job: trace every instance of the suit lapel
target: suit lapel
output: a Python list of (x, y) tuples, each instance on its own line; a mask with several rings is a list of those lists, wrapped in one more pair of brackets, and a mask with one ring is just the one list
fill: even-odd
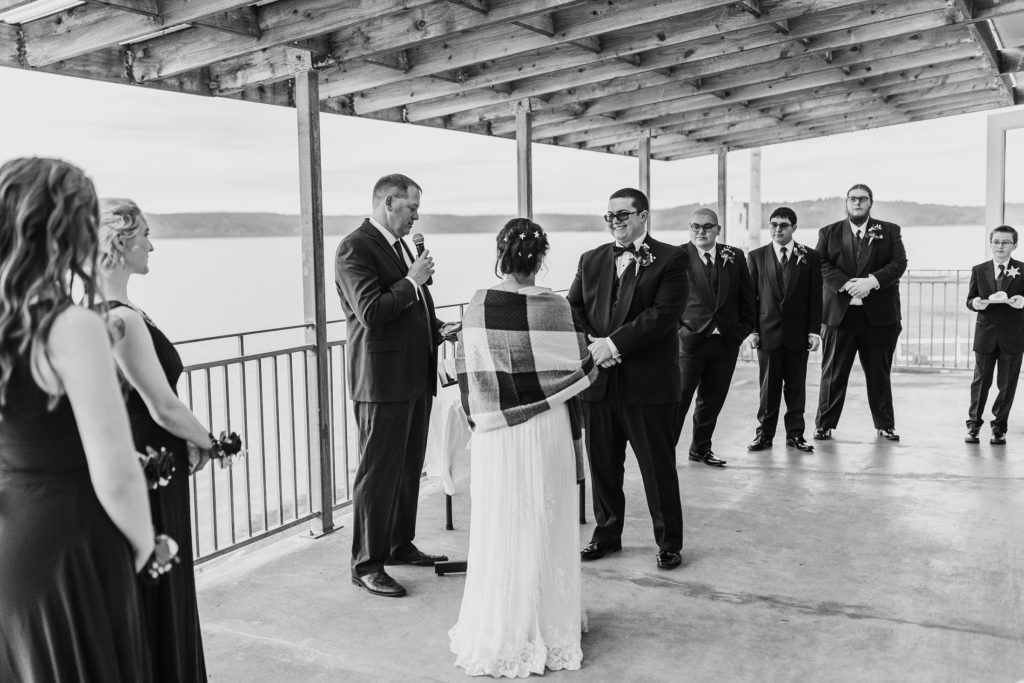
[(997, 291), (997, 284), (995, 278), (995, 266), (993, 261), (989, 260), (984, 267), (985, 277), (990, 289), (990, 293)]
[(772, 244), (769, 244), (763, 253), (763, 257), (764, 261), (763, 268), (769, 280), (770, 286), (776, 298), (780, 300), (784, 297), (784, 293), (781, 288), (780, 282), (781, 278), (781, 265), (778, 260)]
[(360, 228), (364, 233), (384, 251), (386, 255), (401, 273), (402, 276), (406, 275), (409, 270), (403, 260), (399, 259), (398, 255), (391, 243), (387, 241), (378, 229), (366, 219)]
[(723, 257), (723, 249), (725, 245), (719, 244), (717, 252), (716, 267), (718, 270), (718, 287), (715, 300), (715, 310), (718, 310), (725, 302), (728, 296), (730, 281), (730, 275), (732, 268), (732, 264), (726, 264)]
[(597, 277), (597, 295), (595, 299), (598, 303), (596, 314), (597, 320), (596, 329), (605, 336), (611, 332), (610, 323), (613, 303), (613, 286), (616, 275), (615, 270), (614, 254), (612, 250), (612, 244), (607, 244), (603, 251), (595, 255), (596, 266), (598, 270)]

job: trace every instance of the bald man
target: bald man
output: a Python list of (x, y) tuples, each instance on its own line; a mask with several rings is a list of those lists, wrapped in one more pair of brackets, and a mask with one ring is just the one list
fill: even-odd
[(679, 331), (680, 346), (681, 396), (676, 415), (675, 434), (677, 445), (685, 418), (695, 392), (697, 397), (693, 420), (693, 436), (689, 449), (689, 459), (712, 466), (723, 467), (727, 462), (717, 457), (712, 449), (712, 438), (718, 417), (726, 399), (742, 342), (753, 331), (756, 313), (755, 292), (744, 253), (740, 249), (717, 243), (721, 229), (717, 213), (703, 207), (693, 214), (690, 221), (690, 242), (684, 246), (689, 260), (689, 292)]

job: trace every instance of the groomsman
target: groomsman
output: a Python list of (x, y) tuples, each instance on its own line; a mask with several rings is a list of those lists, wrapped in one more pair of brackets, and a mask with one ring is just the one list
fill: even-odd
[(657, 567), (670, 570), (682, 564), (683, 520), (676, 467), (673, 427), (675, 404), (679, 391), (676, 326), (687, 295), (686, 260), (680, 248), (652, 239), (646, 229), (649, 213), (647, 196), (637, 189), (624, 188), (611, 195), (604, 219), (614, 241), (582, 254), (568, 297), (575, 319), (591, 339), (590, 350), (601, 370), (594, 384), (583, 393), (585, 436), (592, 480), (596, 523), (591, 542), (580, 551), (582, 560), (596, 560), (620, 550), (624, 519), (623, 471), (627, 441), (638, 461), (658, 547)]
[(973, 349), (975, 353), (976, 364), (971, 389), (971, 398), (965, 443), (979, 443), (978, 433), (983, 423), (982, 417), (995, 370), (998, 394), (992, 408), (993, 415), (991, 444), (1004, 445), (1008, 418), (1014, 398), (1024, 354), (1024, 263), (1010, 257), (1018, 244), (1018, 233), (1014, 228), (1004, 225), (996, 228), (990, 235), (990, 243), (993, 259), (973, 266), (967, 302), (968, 309), (978, 312)]
[(689, 263), (689, 293), (679, 329), (680, 349), (681, 395), (675, 419), (675, 439), (678, 444), (685, 418), (695, 392), (697, 397), (693, 420), (693, 436), (688, 450), (690, 460), (721, 467), (727, 463), (712, 451), (712, 438), (718, 417), (726, 399), (736, 364), (740, 345), (753, 329), (755, 314), (754, 288), (743, 252), (731, 246), (716, 244), (720, 229), (717, 213), (703, 207), (692, 215), (690, 223), (691, 241), (685, 245)]
[(815, 251), (795, 241), (793, 235), (797, 227), (797, 216), (790, 207), (779, 207), (770, 216), (771, 243), (751, 251), (747, 259), (755, 289), (757, 312), (754, 331), (750, 338), (751, 347), (757, 350), (760, 382), (760, 400), (757, 418), (759, 423), (754, 440), (747, 449), (751, 451), (759, 451), (771, 447), (779, 416), (781, 399), (784, 393), (787, 409), (784, 418), (787, 446), (809, 453), (814, 449), (804, 438), (805, 423), (804, 416), (806, 375), (809, 352), (819, 347), (822, 303), (822, 281), (820, 259)]
[(856, 184), (848, 190), (846, 200), (846, 219), (821, 228), (816, 249), (821, 258), (824, 287), (823, 307), (822, 372), (814, 438), (818, 440), (832, 439), (831, 432), (838, 425), (844, 405), (849, 377), (855, 356), (859, 356), (866, 380), (868, 401), (877, 435), (892, 441), (899, 441), (895, 426), (890, 376), (893, 356), (901, 329), (901, 315), (898, 283), (907, 266), (906, 252), (902, 242), (900, 225), (872, 218), (873, 194), (867, 185)]

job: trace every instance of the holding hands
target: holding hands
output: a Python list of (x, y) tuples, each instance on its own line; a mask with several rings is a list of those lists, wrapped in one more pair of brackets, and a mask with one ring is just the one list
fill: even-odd
[(613, 352), (609, 338), (594, 338), (588, 334), (588, 338), (591, 342), (588, 349), (597, 364), (602, 368), (608, 368), (621, 363), (621, 357)]
[(839, 290), (847, 292), (852, 298), (863, 299), (872, 291), (877, 288), (877, 281), (872, 275), (865, 278), (852, 278)]

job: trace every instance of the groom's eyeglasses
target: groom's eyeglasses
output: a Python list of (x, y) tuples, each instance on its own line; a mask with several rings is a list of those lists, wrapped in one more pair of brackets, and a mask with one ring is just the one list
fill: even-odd
[(610, 212), (603, 215), (604, 222), (611, 223), (615, 220), (622, 222), (626, 221), (630, 215), (638, 213), (640, 211), (629, 211), (623, 210), (613, 213)]

